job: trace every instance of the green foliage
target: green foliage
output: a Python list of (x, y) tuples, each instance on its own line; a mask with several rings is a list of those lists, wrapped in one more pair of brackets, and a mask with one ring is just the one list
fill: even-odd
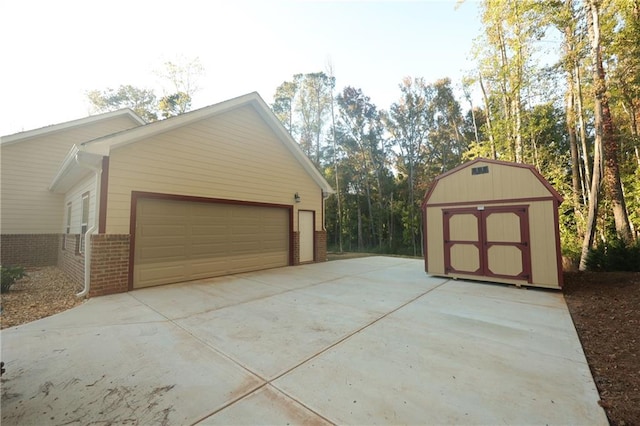
[(601, 244), (590, 250), (587, 259), (587, 269), (593, 271), (625, 271), (640, 272), (640, 240), (631, 245), (627, 245), (620, 239), (615, 237)]
[(6, 266), (0, 266), (0, 278), (1, 284), (0, 289), (0, 293), (5, 293), (9, 291), (11, 286), (18, 280), (22, 278), (26, 275), (24, 268), (20, 267)]
[(147, 121), (154, 121), (158, 119), (156, 101), (156, 96), (152, 90), (138, 88), (131, 85), (121, 85), (116, 89), (108, 88), (104, 91), (94, 90), (87, 92), (87, 96), (94, 110), (101, 113), (126, 108), (130, 108), (138, 115)]
[(193, 95), (198, 91), (197, 78), (205, 72), (198, 58), (188, 61), (182, 57), (180, 62), (168, 61), (164, 63), (164, 69), (155, 73), (171, 85), (171, 90), (165, 91), (165, 95), (158, 98), (153, 90), (141, 88), (130, 85), (121, 85), (116, 89), (108, 88), (104, 90), (92, 90), (85, 93), (94, 112), (101, 113), (127, 108), (131, 109), (139, 116), (149, 123), (162, 118), (167, 118), (187, 112), (191, 107)]

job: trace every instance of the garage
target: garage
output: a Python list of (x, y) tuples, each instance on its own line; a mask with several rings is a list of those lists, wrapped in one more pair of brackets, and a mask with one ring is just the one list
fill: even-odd
[(189, 200), (186, 196), (182, 199), (138, 198), (135, 212), (135, 227), (133, 281), (133, 289), (284, 266), (290, 265), (290, 242), (291, 214), (289, 206), (273, 206), (218, 200)]
[(477, 159), (436, 177), (423, 202), (425, 269), (429, 274), (475, 280), (560, 289), (562, 285), (562, 270), (558, 218), (558, 208), (563, 199), (551, 185), (533, 166), (494, 160)]

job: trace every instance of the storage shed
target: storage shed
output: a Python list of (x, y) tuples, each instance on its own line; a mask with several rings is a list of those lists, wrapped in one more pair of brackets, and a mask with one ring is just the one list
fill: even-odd
[(425, 269), (428, 274), (467, 279), (559, 289), (562, 285), (562, 268), (558, 220), (558, 206), (564, 199), (533, 166), (487, 159), (476, 159), (438, 176), (426, 195), (422, 205), (424, 234)]

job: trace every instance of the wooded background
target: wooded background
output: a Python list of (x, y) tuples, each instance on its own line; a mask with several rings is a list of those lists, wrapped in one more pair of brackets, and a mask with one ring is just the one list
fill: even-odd
[[(627, 263), (640, 271), (640, 6), (640, 0), (482, 0), (480, 7), (483, 33), (475, 40), (472, 55), (477, 67), (455, 85), (448, 77), (429, 82), (418, 76), (408, 76), (400, 81), (397, 101), (381, 109), (355, 84), (338, 89), (331, 64), (316, 73), (296, 74), (276, 88), (271, 108), (337, 193), (327, 200), (326, 217), (329, 251), (361, 251), (422, 256), (421, 201), (436, 176), (470, 160), (480, 157), (533, 164), (565, 198), (559, 211), (562, 252), (567, 263), (586, 268), (589, 253), (595, 251), (608, 258), (625, 257), (630, 249), (634, 254)], [(152, 91), (129, 86), (86, 93), (95, 112), (130, 107), (150, 122), (189, 111), (202, 67), (197, 58), (183, 64), (167, 62), (159, 75), (169, 82), (173, 90), (158, 99)], [(432, 57), (432, 66), (437, 69), (440, 58)], [(385, 52), (380, 50), (380, 61), (385, 61)], [(414, 54), (430, 56), (429, 50)]]
[[(331, 67), (321, 72), (296, 75), (275, 89), (273, 111), (338, 193), (327, 200), (326, 221), (330, 250), (422, 255), (421, 202), (434, 177), (478, 156), (534, 165), (566, 199), (559, 212), (563, 255), (585, 267), (586, 255), (590, 247), (617, 242), (628, 246), (635, 243), (640, 225), (640, 0), (483, 1), (481, 6), (483, 33), (476, 41), (473, 54), (478, 68), (469, 74), (461, 86), (453, 86), (448, 77), (430, 83), (419, 77), (405, 77), (399, 85), (398, 101), (382, 110), (364, 92), (353, 85), (337, 91)], [(472, 93), (481, 93), (479, 105), (474, 104)], [(434, 67), (438, 67), (438, 58), (432, 58)]]

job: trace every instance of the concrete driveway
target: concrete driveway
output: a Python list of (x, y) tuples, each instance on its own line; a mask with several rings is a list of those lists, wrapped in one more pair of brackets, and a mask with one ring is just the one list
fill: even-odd
[(371, 257), (278, 269), (140, 290), (124, 294), (97, 298), (55, 316), (1, 332), (2, 358), (8, 369), (2, 380), (2, 424), (167, 424), (573, 424), (608, 425), (562, 293), (450, 280), (427, 276), (420, 260), (383, 257)]

